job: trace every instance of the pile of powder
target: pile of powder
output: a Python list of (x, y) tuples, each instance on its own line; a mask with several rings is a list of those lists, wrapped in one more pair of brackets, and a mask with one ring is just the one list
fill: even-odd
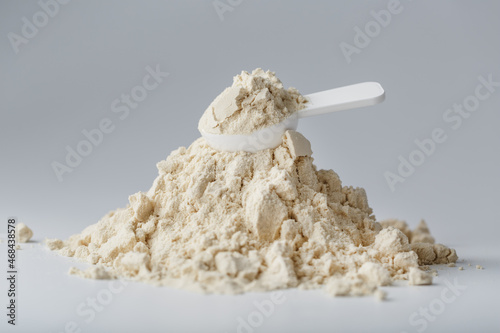
[(215, 134), (247, 134), (259, 129), (274, 125), (284, 120), (297, 111), (305, 107), (306, 99), (294, 88), (284, 89), (282, 82), (276, 77), (275, 73), (257, 68), (251, 74), (245, 71), (234, 77), (232, 86), (225, 89), (210, 105), (206, 110), (200, 120), (198, 127), (200, 131)]
[[(299, 132), (286, 132), (283, 143), (276, 148), (255, 153), (214, 151), (201, 137), (187, 149), (183, 147), (176, 150), (164, 161), (158, 163), (159, 175), (148, 192), (131, 195), (129, 206), (109, 213), (98, 222), (66, 241), (48, 240), (47, 245), (65, 255), (82, 259), (92, 264), (100, 264), (110, 269), (111, 275), (157, 284), (170, 285), (214, 293), (235, 293), (293, 287), (315, 288), (325, 285), (332, 295), (361, 295), (375, 293), (379, 285), (390, 285), (394, 279), (407, 279), (412, 268), (418, 268), (420, 259), (424, 264), (456, 262), (456, 252), (442, 245), (427, 243), (410, 243), (409, 239), (421, 237), (420, 227), (412, 233), (402, 221), (386, 222), (387, 228), (376, 222), (363, 189), (343, 186), (337, 174), (331, 170), (316, 170), (306, 149), (296, 149), (296, 146), (307, 147), (306, 140)], [(80, 276), (97, 277), (103, 274), (83, 274), (73, 270)], [(429, 282), (420, 277), (414, 281)]]
[[(451, 263), (457, 260), (456, 251), (435, 243), (424, 222), (412, 232), (404, 221), (392, 220), (377, 223), (369, 205), (364, 189), (343, 186), (337, 174), (331, 170), (318, 170), (314, 167), (310, 142), (299, 132), (287, 130), (279, 147), (253, 153), (216, 151), (201, 137), (187, 148), (181, 147), (157, 164), (159, 174), (149, 191), (130, 195), (128, 206), (109, 213), (98, 222), (66, 240), (47, 240), (48, 247), (64, 255), (81, 259), (94, 265), (88, 272), (72, 269), (69, 273), (89, 278), (119, 277), (161, 285), (167, 285), (211, 293), (236, 293), (296, 287), (305, 289), (324, 287), (330, 295), (360, 295), (373, 294), (384, 297), (378, 287), (388, 285), (398, 279), (409, 279), (411, 284), (430, 284), (433, 278), (418, 267), (436, 263)], [(281, 84), (272, 73), (256, 70), (252, 74), (244, 73), (235, 80), (242, 87), (256, 87), (270, 81), (264, 102), (277, 106), (272, 86)], [(245, 116), (239, 105), (239, 114), (229, 116), (231, 122), (218, 124), (219, 130), (248, 131), (272, 118), (245, 128), (240, 118)], [(273, 107), (275, 118), (280, 119), (285, 108)], [(251, 93), (258, 90), (245, 88), (244, 96)]]

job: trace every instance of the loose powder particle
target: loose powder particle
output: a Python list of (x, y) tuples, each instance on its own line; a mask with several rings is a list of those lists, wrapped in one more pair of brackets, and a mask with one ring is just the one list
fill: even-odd
[(476, 269), (482, 270), (484, 268), (480, 265), (476, 265)]
[[(376, 222), (364, 189), (345, 186), (333, 170), (318, 170), (314, 167), (310, 142), (298, 132), (289, 131), (284, 134), (282, 144), (275, 148), (252, 153), (216, 151), (201, 137), (187, 148), (181, 147), (157, 164), (159, 174), (149, 191), (137, 193), (129, 197), (129, 205), (109, 213), (98, 222), (66, 240), (46, 240), (47, 246), (63, 255), (77, 258), (106, 268), (109, 276), (212, 293), (236, 293), (296, 287), (306, 289), (324, 287), (327, 293), (338, 296), (374, 294), (383, 298), (379, 286), (390, 285), (394, 280), (410, 278), (413, 284), (430, 283), (428, 277), (418, 269), (419, 265), (456, 262), (456, 251), (434, 242), (424, 222), (412, 231), (404, 221)], [(236, 78), (233, 87), (240, 87), (235, 106), (228, 101), (222, 118), (216, 106), (207, 113), (216, 115), (218, 131), (229, 133), (250, 131), (259, 126), (277, 121), (287, 112), (294, 112), (301, 103), (298, 92), (291, 90), (277, 99), (283, 92), (281, 82), (271, 73), (257, 70), (250, 74), (245, 72)], [(261, 122), (247, 121), (248, 107), (262, 92), (260, 103), (266, 104), (267, 108), (254, 108), (252, 112), (263, 113)], [(86, 273), (73, 269), (70, 274), (97, 278), (102, 272)], [(289, 107), (285, 102), (291, 94), (295, 102)], [(237, 107), (238, 115), (230, 111)]]
[(409, 284), (412, 285), (428, 285), (432, 284), (432, 275), (415, 267), (411, 267), (409, 271)]
[(17, 242), (26, 243), (33, 237), (33, 232), (27, 225), (23, 223), (20, 223), (16, 225), (16, 236)]
[(377, 289), (374, 293), (375, 298), (380, 301), (382, 301), (386, 299), (387, 295), (388, 294), (384, 291), (380, 289)]
[(274, 125), (284, 120), (297, 111), (305, 107), (306, 99), (294, 88), (284, 89), (282, 82), (276, 77), (275, 73), (258, 68), (251, 73), (245, 71), (234, 77), (232, 86), (225, 89), (210, 105), (206, 110), (200, 120), (198, 127), (200, 131), (215, 134), (248, 134), (260, 129)]
[(463, 270), (465, 269), (461, 266), (457, 269), (462, 270)]
[(58, 239), (46, 239), (45, 242), (46, 246), (51, 250), (60, 250), (64, 245), (63, 241)]
[(113, 274), (106, 270), (103, 266), (97, 265), (98, 266), (93, 266), (83, 271), (77, 268), (73, 267), (70, 268), (68, 274), (78, 276), (82, 278), (93, 279), (114, 279), (115, 277)]

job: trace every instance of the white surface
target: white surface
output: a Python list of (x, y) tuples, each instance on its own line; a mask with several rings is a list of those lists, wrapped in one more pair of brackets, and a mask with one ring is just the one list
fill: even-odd
[[(90, 299), (110, 295), (109, 281), (86, 280), (66, 274), (70, 266), (86, 267), (69, 258), (59, 256), (35, 242), (33, 249), (30, 244), (22, 245), (22, 250), (18, 251), (19, 263), (18, 327), (13, 328), (7, 325), (3, 319), (0, 327), (2, 332), (64, 332), (67, 322), (75, 322), (82, 332), (238, 332), (238, 317), (245, 318), (258, 310), (253, 303), (269, 300), (272, 293), (253, 293), (233, 296), (223, 295), (203, 295), (185, 291), (130, 282), (121, 291), (113, 295), (109, 304), (102, 305), (99, 312), (84, 304)], [(440, 275), (432, 286), (411, 287), (405, 284), (384, 288), (388, 294), (388, 300), (381, 302), (372, 297), (352, 298), (330, 298), (320, 291), (288, 290), (284, 291), (285, 302), (276, 305), (272, 314), (264, 319), (262, 325), (254, 328), (252, 332), (418, 332), (420, 325), (412, 326), (409, 321), (410, 316), (422, 308), (440, 310), (440, 305), (445, 305), (440, 314), (430, 312), (432, 321), (426, 321), (427, 325), (421, 332), (498, 332), (500, 328), (498, 313), (500, 302), (500, 289), (498, 285), (500, 269), (498, 255), (500, 247), (470, 247), (464, 245), (455, 247), (461, 258), (456, 267), (436, 266)], [(448, 282), (456, 283), (467, 288), (447, 304), (441, 301), (453, 298), (454, 294), (445, 290)], [(5, 279), (0, 284), (3, 296), (6, 289)], [(476, 270), (475, 264), (483, 265), (485, 270)], [(96, 317), (86, 323), (92, 311)], [(5, 254), (6, 245), (4, 241), (0, 247)], [(79, 306), (84, 315), (76, 314)], [(117, 289), (121, 282), (112, 282)], [(464, 271), (458, 271), (458, 266), (464, 266)]]

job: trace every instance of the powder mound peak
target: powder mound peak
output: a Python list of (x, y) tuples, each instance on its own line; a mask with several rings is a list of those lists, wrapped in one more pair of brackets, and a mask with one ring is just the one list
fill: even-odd
[(273, 72), (258, 68), (251, 72), (243, 71), (233, 78), (233, 84), (216, 97), (206, 110), (200, 120), (198, 127), (200, 131), (215, 134), (248, 134), (260, 129), (274, 125), (284, 120), (297, 111), (305, 107), (306, 99), (294, 88), (285, 89), (282, 83)]

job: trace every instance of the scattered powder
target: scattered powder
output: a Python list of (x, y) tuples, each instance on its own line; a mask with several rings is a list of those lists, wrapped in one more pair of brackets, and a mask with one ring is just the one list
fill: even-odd
[(294, 88), (284, 89), (282, 82), (276, 77), (275, 73), (258, 68), (251, 73), (245, 71), (234, 77), (232, 86), (225, 89), (208, 107), (201, 118), (198, 127), (200, 131), (216, 134), (248, 134), (260, 129), (274, 125), (284, 120), (297, 111), (305, 107), (306, 99)]
[(446, 266), (451, 267), (456, 267), (456, 264), (452, 262), (453, 263), (450, 263)]
[(482, 270), (484, 268), (480, 265), (476, 265), (476, 269)]
[(23, 223), (20, 223), (16, 225), (16, 238), (17, 242), (23, 243), (27, 243), (32, 237), (33, 235), (33, 231), (27, 226)]
[[(210, 293), (236, 293), (297, 287), (304, 289), (324, 287), (327, 293), (338, 296), (374, 294), (378, 298), (385, 298), (385, 293), (378, 288), (399, 279), (409, 279), (414, 284), (430, 283), (428, 274), (418, 269), (419, 265), (456, 262), (456, 251), (434, 242), (424, 221), (413, 232), (404, 221), (395, 220), (376, 222), (364, 189), (343, 186), (337, 174), (331, 170), (317, 170), (313, 163), (310, 143), (299, 132), (289, 131), (284, 134), (282, 145), (255, 153), (216, 151), (201, 137), (187, 148), (181, 147), (157, 164), (159, 174), (150, 189), (130, 196), (128, 206), (108, 213), (97, 223), (64, 241), (54, 239), (46, 240), (47, 247), (63, 255), (77, 258), (94, 265), (90, 271), (71, 270), (70, 274), (93, 278), (106, 275), (161, 285), (167, 285)], [(213, 130), (223, 133), (245, 133), (280, 120), (301, 106), (301, 95), (294, 90), (284, 90), (274, 73), (257, 70), (250, 74), (244, 72), (234, 80), (239, 93), (230, 92), (226, 105), (219, 114), (219, 102), (215, 101), (200, 123), (202, 129), (213, 115), (218, 121)]]
[(113, 274), (106, 270), (103, 266), (99, 265), (95, 266), (93, 266), (83, 271), (75, 267), (71, 267), (69, 270), (68, 274), (78, 276), (82, 278), (93, 279), (112, 279), (116, 278)]
[(465, 269), (461, 266), (457, 269), (462, 270), (463, 270)]
[(58, 239), (46, 239), (45, 242), (46, 246), (51, 250), (60, 250), (64, 245), (63, 241)]

